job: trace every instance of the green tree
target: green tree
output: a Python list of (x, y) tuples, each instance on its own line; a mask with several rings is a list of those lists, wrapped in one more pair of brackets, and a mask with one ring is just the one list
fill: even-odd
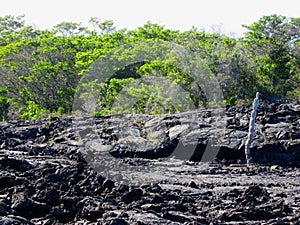
[[(191, 99), (195, 107), (210, 102), (205, 93), (214, 92), (204, 84), (217, 77), (227, 104), (233, 104), (238, 100), (252, 99), (257, 91), (264, 93), (263, 97), (268, 100), (276, 100), (288, 97), (300, 99), (300, 18), (288, 18), (278, 15), (272, 15), (263, 17), (249, 26), (244, 26), (248, 29), (244, 37), (236, 40), (223, 34), (209, 33), (194, 28), (183, 32), (167, 29), (163, 26), (149, 22), (135, 30), (117, 30), (111, 20), (102, 21), (98, 18), (91, 18), (89, 22), (92, 26), (90, 30), (79, 23), (69, 22), (58, 23), (52, 30), (38, 30), (31, 26), (25, 26), (24, 16), (10, 16), (0, 17), (0, 120), (7, 119), (13, 110), (19, 113), (21, 119), (34, 119), (45, 113), (70, 113), (76, 88), (82, 91), (82, 99), (87, 98), (90, 91), (99, 92), (97, 109), (100, 115), (106, 115), (111, 112), (120, 113), (129, 109), (141, 113), (175, 112), (185, 107), (167, 95), (174, 90), (183, 93), (189, 93), (181, 100), (189, 104), (185, 99)], [(118, 101), (122, 103), (122, 95), (136, 100), (134, 106), (116, 105)], [(99, 76), (91, 76), (84, 85), (76, 87), (84, 75), (94, 73)], [(97, 63), (108, 59), (108, 63), (97, 68)], [(184, 50), (170, 51), (170, 47), (175, 50), (179, 44)], [(191, 73), (199, 75), (191, 77)], [(140, 79), (147, 83), (139, 83)], [(154, 84), (151, 79), (158, 80)], [(184, 61), (180, 60), (184, 54)]]
[(91, 32), (90, 30), (90, 34), (95, 36), (98, 35), (112, 34), (113, 33), (116, 31), (116, 26), (115, 28), (114, 24), (112, 20), (106, 20), (102, 22), (100, 21), (102, 20), (96, 17), (91, 17), (88, 23), (92, 25), (94, 29)]
[(56, 33), (65, 37), (77, 35), (84, 35), (88, 33), (88, 29), (86, 27), (82, 27), (80, 23), (70, 22), (62, 22), (54, 26), (54, 31), (58, 32)]
[(9, 101), (7, 96), (8, 90), (7, 88), (0, 87), (0, 121), (3, 121), (7, 119), (7, 116), (9, 108)]
[(16, 16), (7, 15), (9, 16), (0, 17), (0, 46), (3, 46), (8, 44), (16, 40), (18, 31), (19, 31), (24, 28), (25, 21), (24, 20), (24, 16), (20, 16), (14, 17)]
[(56, 37), (51, 35), (49, 36), (44, 36), (34, 40), (23, 40), (19, 42), (8, 45), (1, 49), (3, 59), (0, 65), (1, 72), (0, 76), (3, 86), (7, 87), (14, 102), (22, 108), (24, 113), (26, 110), (26, 105), (28, 105), (28, 110), (32, 109), (32, 103), (36, 104), (34, 108), (39, 107), (49, 112), (56, 111), (59, 107), (63, 107), (66, 112), (70, 112), (75, 88), (79, 79), (78, 70), (75, 66), (75, 56), (80, 46), (80, 37), (71, 37), (67, 39), (63, 37)]
[(287, 93), (299, 85), (293, 79), (296, 75), (292, 68), (291, 62), (295, 61), (298, 53), (295, 53), (295, 46), (300, 37), (300, 24), (299, 19), (292, 18), (288, 18), (279, 15), (263, 16), (258, 22), (254, 22), (251, 26), (244, 26), (249, 30), (247, 31), (243, 41), (245, 47), (249, 52), (248, 56), (252, 59), (252, 63), (250, 66), (255, 67), (254, 72), (254, 80), (258, 85), (258, 90), (271, 98), (278, 98), (286, 96)]

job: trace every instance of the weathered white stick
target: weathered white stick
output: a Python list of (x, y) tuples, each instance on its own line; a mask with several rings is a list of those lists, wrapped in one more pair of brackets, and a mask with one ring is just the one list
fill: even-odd
[(256, 117), (257, 112), (256, 111), (259, 104), (259, 91), (258, 93), (257, 91), (256, 96), (253, 102), (253, 108), (250, 119), (249, 125), (249, 129), (247, 139), (245, 145), (245, 152), (247, 163), (248, 164), (250, 164), (252, 161), (252, 159), (250, 151), (250, 147), (254, 134), (255, 119)]

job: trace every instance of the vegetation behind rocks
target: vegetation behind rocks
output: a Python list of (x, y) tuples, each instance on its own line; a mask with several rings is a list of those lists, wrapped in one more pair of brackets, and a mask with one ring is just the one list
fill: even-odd
[[(36, 119), (49, 114), (69, 114), (72, 109), (72, 104), (78, 83), (93, 62), (115, 48), (139, 41), (156, 40), (162, 40), (175, 43), (197, 54), (205, 61), (209, 68), (220, 84), (224, 97), (223, 104), (233, 104), (251, 101), (257, 91), (263, 94), (263, 101), (300, 101), (300, 66), (300, 18), (289, 18), (279, 15), (262, 16), (262, 18), (250, 25), (243, 25), (248, 29), (243, 37), (236, 39), (223, 34), (210, 33), (194, 28), (187, 31), (170, 30), (160, 25), (149, 22), (134, 30), (116, 29), (112, 21), (102, 21), (97, 18), (91, 18), (89, 28), (73, 22), (63, 22), (55, 26), (50, 30), (40, 30), (26, 24), (23, 16), (16, 17), (12, 16), (0, 17), (0, 120), (15, 119)], [(188, 91), (195, 107), (207, 104), (203, 93), (196, 93), (192, 80), (177, 67), (167, 62), (162, 62), (158, 59), (130, 65), (115, 72), (115, 76), (106, 83), (101, 90), (101, 101), (102, 109), (98, 115), (106, 115), (110, 113), (111, 106), (116, 96), (126, 84), (138, 78), (153, 75), (153, 71), (159, 71), (161, 75), (177, 83), (183, 84), (184, 89)], [(135, 111), (139, 113), (145, 113), (146, 102), (157, 103), (161, 101), (148, 94), (143, 101), (138, 102)], [(133, 93), (147, 92), (150, 87), (140, 86)], [(161, 113), (158, 105), (150, 114)], [(177, 112), (171, 107), (170, 112)], [(115, 57), (125, 57), (121, 54)]]

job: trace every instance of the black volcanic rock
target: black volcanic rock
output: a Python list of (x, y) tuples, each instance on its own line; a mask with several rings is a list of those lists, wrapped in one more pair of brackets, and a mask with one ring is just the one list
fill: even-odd
[(29, 121), (9, 121), (0, 124), (0, 224), (297, 224), (300, 220), (300, 169), (300, 105), (282, 104), (260, 106), (258, 111), (254, 139), (250, 149), (255, 163), (245, 166), (244, 145), (248, 128), (250, 108), (245, 106), (228, 108), (224, 111), (215, 109), (198, 110), (174, 115), (121, 115), (102, 118), (66, 119), (53, 118), (49, 120)]
[[(98, 148), (107, 149), (113, 157), (120, 158), (138, 158), (155, 159), (165, 157), (173, 157), (184, 160), (201, 161), (211, 161), (215, 159), (231, 161), (244, 160), (244, 147), (248, 132), (248, 128), (250, 109), (233, 107), (225, 111), (218, 109), (217, 113), (212, 110), (194, 111), (178, 114), (175, 116), (166, 115), (160, 116), (138, 115), (112, 117), (106, 118), (96, 118), (94, 121), (98, 130), (100, 140), (95, 138), (94, 148), (89, 149), (89, 153), (83, 155), (88, 159), (93, 154), (92, 158), (96, 158), (99, 153)], [(298, 110), (298, 106), (286, 104), (277, 106), (278, 111), (274, 110), (274, 106), (270, 108), (262, 106), (258, 111), (257, 122), (255, 128), (254, 140), (251, 146), (254, 162), (261, 163), (300, 166), (300, 160), (298, 148), (300, 150), (300, 114)], [(86, 137), (91, 137), (92, 131), (86, 135), (81, 136), (84, 141)], [(209, 147), (212, 154), (203, 154)], [(87, 127), (81, 127), (80, 130), (87, 130)], [(100, 154), (104, 153), (100, 150)]]
[(143, 194), (143, 190), (139, 188), (135, 189), (134, 189), (130, 191), (124, 195), (122, 197), (122, 201), (126, 204), (128, 204), (132, 202), (140, 200)]

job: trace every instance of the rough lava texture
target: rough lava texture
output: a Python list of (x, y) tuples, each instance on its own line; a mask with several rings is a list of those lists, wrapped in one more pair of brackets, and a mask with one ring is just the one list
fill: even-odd
[[(200, 110), (173, 115), (152, 116), (148, 115), (131, 115), (100, 118), (94, 118), (93, 130), (88, 119), (76, 121), (75, 129), (71, 119), (57, 119), (34, 121), (12, 121), (0, 123), (0, 224), (225, 224), (300, 224), (300, 105), (273, 104), (259, 107), (254, 139), (250, 149), (255, 163), (245, 167), (244, 142), (246, 138), (251, 107), (230, 107), (223, 112), (212, 109)], [(128, 182), (121, 182), (116, 176), (111, 179), (103, 174), (97, 165), (103, 155), (112, 157), (103, 162), (107, 168), (116, 169), (112, 159), (132, 167), (156, 168), (149, 183), (141, 173), (120, 169), (120, 175), (137, 174)]]

